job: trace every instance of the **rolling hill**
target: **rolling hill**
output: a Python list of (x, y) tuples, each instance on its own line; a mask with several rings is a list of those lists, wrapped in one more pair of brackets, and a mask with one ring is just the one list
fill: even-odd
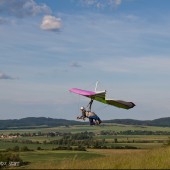
[(142, 120), (126, 119), (118, 119), (103, 121), (106, 123), (115, 123), (119, 124), (132, 125), (136, 125), (151, 126), (157, 126), (166, 127), (170, 127), (170, 117), (164, 117), (166, 118), (162, 118), (151, 120)]
[[(78, 125), (87, 125), (88, 123), (89, 122), (84, 122), (71, 120), (61, 119), (57, 119), (42, 117), (26, 117), (28, 118), (16, 119), (0, 120), (0, 130), (11, 129), (31, 128), (49, 127), (63, 126)], [(104, 120), (103, 123), (112, 123), (130, 125), (134, 125), (153, 126), (157, 126), (166, 127), (170, 127), (170, 117), (165, 117), (167, 118), (163, 118), (152, 120), (143, 120), (125, 119), (120, 119), (108, 120)]]
[(42, 117), (26, 117), (28, 118), (16, 119), (0, 120), (0, 128), (1, 130), (6, 129), (15, 129), (19, 128), (19, 129), (23, 128), (27, 128), (46, 127), (51, 127), (62, 126), (77, 125), (81, 125), (86, 124), (85, 122), (81, 122), (77, 121), (62, 119), (57, 119)]

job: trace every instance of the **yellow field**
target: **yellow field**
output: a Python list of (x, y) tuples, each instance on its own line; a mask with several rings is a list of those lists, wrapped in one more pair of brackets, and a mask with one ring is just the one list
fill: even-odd
[(60, 162), (51, 161), (49, 160), (44, 163), (35, 163), (30, 165), (24, 168), (33, 169), (170, 169), (170, 147), (163, 147), (165, 148), (160, 148), (148, 150), (96, 150), (89, 150), (89, 152), (93, 152), (98, 153), (105, 155), (105, 157), (102, 157), (85, 160), (79, 160), (76, 156), (70, 160), (65, 160)]

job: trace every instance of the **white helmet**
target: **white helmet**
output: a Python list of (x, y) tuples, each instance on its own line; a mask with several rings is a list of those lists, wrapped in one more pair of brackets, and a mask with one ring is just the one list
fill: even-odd
[(85, 108), (83, 107), (81, 107), (80, 110), (85, 110)]

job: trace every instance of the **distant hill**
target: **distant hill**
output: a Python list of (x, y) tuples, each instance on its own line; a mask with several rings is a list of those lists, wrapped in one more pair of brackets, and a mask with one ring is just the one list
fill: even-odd
[[(14, 129), (31, 128), (50, 127), (62, 126), (79, 125), (83, 125), (88, 124), (88, 122), (84, 122), (71, 120), (61, 119), (57, 119), (42, 117), (28, 117), (26, 118), (18, 119), (0, 120), (0, 130), (10, 129)], [(108, 120), (104, 120), (103, 123), (112, 123), (128, 125), (134, 125), (153, 126), (157, 126), (166, 127), (170, 127), (170, 117), (165, 117), (167, 118), (163, 118), (152, 120), (143, 120), (125, 119), (120, 119)]]
[(132, 125), (136, 125), (151, 126), (157, 126), (166, 127), (170, 127), (170, 117), (165, 117), (167, 118), (162, 118), (151, 120), (142, 120), (126, 119), (118, 119), (103, 121), (106, 123), (115, 123), (119, 124)]
[(45, 127), (50, 127), (63, 126), (76, 125), (80, 125), (87, 124), (87, 122), (83, 122), (71, 120), (61, 119), (57, 119), (42, 117), (26, 117), (28, 118), (17, 119), (1, 120), (0, 121), (0, 128), (1, 130), (8, 129), (15, 129), (19, 128), (19, 129), (24, 128), (28, 128)]

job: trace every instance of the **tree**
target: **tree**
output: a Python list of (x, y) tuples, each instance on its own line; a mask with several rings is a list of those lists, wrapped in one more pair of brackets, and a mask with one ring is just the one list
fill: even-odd
[(19, 150), (19, 146), (15, 146), (12, 150), (16, 152), (20, 151)]
[(29, 147), (25, 146), (21, 148), (21, 151), (29, 151), (31, 150), (27, 148)]
[(114, 140), (115, 143), (118, 143), (118, 141), (116, 137)]
[(42, 148), (41, 147), (37, 147), (37, 150), (42, 150)]

